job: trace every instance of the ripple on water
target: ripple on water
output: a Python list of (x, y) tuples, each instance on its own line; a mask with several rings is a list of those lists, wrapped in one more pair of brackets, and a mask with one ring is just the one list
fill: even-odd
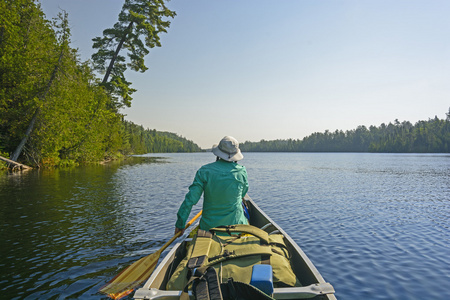
[[(264, 154), (248, 153), (243, 162), (249, 173), (250, 195), (264, 211), (280, 225), (301, 247), (327, 281), (334, 285), (338, 299), (439, 299), (448, 295), (447, 287), (450, 277), (450, 254), (449, 160), (444, 156), (353, 154)], [(61, 299), (65, 298), (96, 299), (103, 298), (97, 290), (121, 270), (139, 258), (159, 249), (172, 235), (177, 210), (198, 167), (212, 161), (209, 153), (192, 155), (170, 154), (166, 163), (137, 163), (127, 166), (93, 166), (70, 171), (40, 172), (14, 178), (0, 179), (1, 216), (0, 231), (4, 243), (0, 250), (0, 288), (5, 299)]]

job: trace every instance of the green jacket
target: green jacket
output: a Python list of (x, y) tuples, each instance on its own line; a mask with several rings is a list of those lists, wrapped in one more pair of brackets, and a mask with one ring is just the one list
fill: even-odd
[(185, 224), (193, 206), (198, 202), (203, 192), (204, 193), (203, 210), (202, 217), (200, 223), (200, 228), (205, 230), (222, 225), (244, 224), (248, 224), (242, 208), (242, 199), (246, 194), (248, 190), (248, 182), (247, 173), (245, 167), (233, 162), (229, 162), (221, 160), (202, 166), (196, 173), (194, 180), (179, 209), (177, 215), (176, 228), (185, 228)]

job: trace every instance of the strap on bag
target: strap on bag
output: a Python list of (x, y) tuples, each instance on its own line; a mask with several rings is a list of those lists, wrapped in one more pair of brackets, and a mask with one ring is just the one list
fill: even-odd
[(191, 257), (188, 262), (188, 268), (192, 270), (192, 269), (197, 268), (203, 265), (207, 260), (209, 253), (210, 248), (212, 241), (212, 234), (211, 232), (199, 229), (197, 235), (197, 239), (196, 237), (194, 248)]
[(192, 289), (194, 296), (196, 300), (223, 300), (219, 281), (217, 273), (213, 267), (201, 267), (193, 270), (192, 275), (190, 279), (183, 290), (180, 296), (180, 300), (189, 300), (188, 287), (192, 282)]
[(239, 281), (235, 281), (230, 277), (227, 282), (221, 284), (221, 291), (224, 299), (243, 300), (253, 299), (264, 300), (275, 300), (275, 299), (253, 286)]
[[(270, 264), (271, 247), (263, 247), (255, 251), (248, 251), (248, 249), (241, 249), (230, 252), (226, 250), (220, 255), (208, 258), (213, 236), (216, 231), (221, 232), (227, 232), (231, 237), (231, 232), (248, 233), (260, 239), (260, 245), (269, 246), (269, 237), (268, 233), (254, 226), (243, 224), (237, 225), (221, 226), (214, 228), (209, 231), (201, 230), (198, 231), (191, 257), (188, 262), (187, 266), (191, 271), (191, 275), (180, 296), (180, 300), (189, 300), (188, 290), (191, 283), (194, 296), (199, 300), (223, 300), (219, 280), (216, 271), (211, 265), (230, 259), (250, 255), (261, 255), (261, 264)], [(240, 234), (235, 237), (240, 239)], [(228, 283), (233, 287), (233, 283)]]
[(218, 232), (225, 232), (229, 234), (230, 235), (235, 232), (241, 232), (245, 233), (250, 234), (257, 237), (261, 240), (261, 244), (269, 244), (269, 234), (265, 231), (261, 229), (251, 225), (243, 224), (235, 224), (237, 225), (220, 226), (213, 228), (212, 227), (209, 231), (213, 233)]

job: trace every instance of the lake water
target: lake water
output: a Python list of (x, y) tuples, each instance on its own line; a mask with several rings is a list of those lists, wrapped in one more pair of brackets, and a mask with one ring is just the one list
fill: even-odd
[[(244, 153), (245, 157), (241, 164), (246, 166), (249, 176), (250, 187), (249, 194), (261, 208), (293, 238), (310, 258), (324, 278), (335, 286), (337, 299), (450, 299), (450, 155), (442, 154), (273, 153)], [(177, 210), (198, 167), (214, 160), (212, 153), (189, 154), (154, 154), (120, 163), (71, 169), (32, 171), (20, 174), (0, 174), (0, 299), (105, 299), (97, 290), (122, 269), (139, 258), (157, 250), (172, 236)], [(201, 209), (197, 204), (192, 213)]]

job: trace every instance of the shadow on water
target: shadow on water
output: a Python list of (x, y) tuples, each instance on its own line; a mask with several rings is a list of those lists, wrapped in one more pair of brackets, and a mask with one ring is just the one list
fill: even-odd
[(104, 297), (97, 292), (99, 288), (126, 266), (141, 257), (154, 251), (165, 243), (164, 235), (149, 234), (147, 227), (154, 226), (151, 214), (147, 219), (147, 226), (140, 226), (136, 213), (140, 206), (148, 206), (148, 202), (140, 193), (133, 199), (133, 189), (138, 189), (139, 181), (135, 186), (131, 185), (129, 193), (123, 191), (123, 181), (135, 181), (131, 172), (122, 171), (145, 165), (151, 166), (169, 161), (155, 157), (134, 157), (122, 162), (115, 162), (104, 165), (86, 166), (71, 169), (35, 170), (24, 173), (13, 173), (0, 175), (0, 229), (2, 244), (0, 251), (0, 279), (1, 299), (74, 299), (99, 299)]

